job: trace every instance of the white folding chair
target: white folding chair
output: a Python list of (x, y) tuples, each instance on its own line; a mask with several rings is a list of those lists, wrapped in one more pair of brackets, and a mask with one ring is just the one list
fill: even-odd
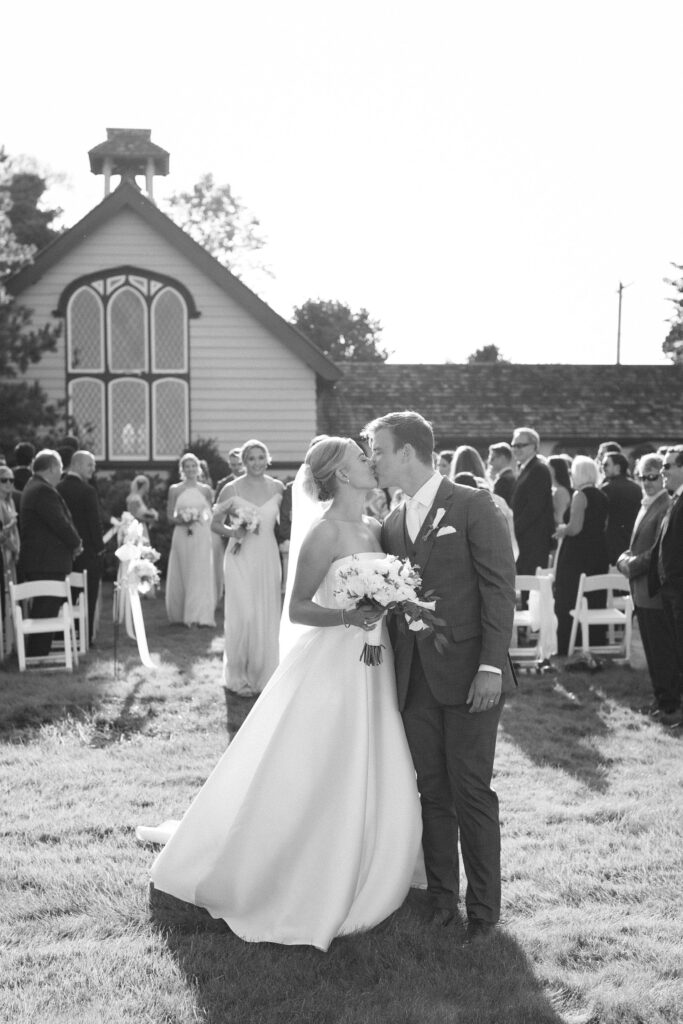
[[(71, 599), (71, 589), (68, 577), (62, 581), (44, 580), (15, 584), (11, 580), (9, 585), (19, 666), (20, 672), (35, 665), (43, 666), (63, 663), (68, 670), (72, 670), (74, 665), (78, 666), (78, 655)], [(25, 636), (39, 633), (61, 633), (63, 637), (63, 650), (51, 650), (49, 654), (41, 656), (26, 656)], [(23, 603), (40, 596), (56, 597), (63, 600), (57, 615), (44, 618), (33, 618), (26, 614)]]
[(77, 635), (79, 653), (83, 655), (87, 653), (89, 646), (88, 590), (88, 576), (87, 571), (79, 572), (72, 571), (68, 578), (71, 588), (80, 591), (74, 604), (72, 596), (72, 611)]
[[(572, 655), (577, 645), (578, 630), (581, 629), (581, 648), (584, 653), (588, 652), (617, 655), (628, 660), (630, 654), (633, 608), (629, 583), (619, 572), (591, 575), (581, 574), (578, 587), (575, 607), (570, 613), (573, 619), (567, 655)], [(608, 630), (608, 642), (604, 644), (590, 644), (590, 626), (606, 626)], [(605, 608), (589, 608), (587, 594), (605, 591)]]
[[(515, 585), (517, 593), (528, 592), (528, 608), (518, 608), (514, 611), (512, 644), (510, 648), (510, 657), (518, 664), (533, 664), (546, 660), (557, 651), (556, 636), (554, 621), (554, 602), (552, 590), (552, 577), (547, 570), (538, 569), (536, 575), (517, 575)], [(537, 643), (532, 646), (520, 646), (518, 631), (521, 627), (537, 635)]]

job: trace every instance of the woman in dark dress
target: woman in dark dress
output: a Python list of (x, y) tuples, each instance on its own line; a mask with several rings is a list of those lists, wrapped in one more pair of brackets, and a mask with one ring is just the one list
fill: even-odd
[[(578, 455), (573, 460), (571, 470), (571, 480), (574, 491), (571, 502), (569, 519), (567, 523), (558, 526), (554, 535), (560, 543), (556, 564), (555, 587), (555, 610), (558, 622), (558, 654), (567, 655), (572, 623), (570, 611), (574, 609), (580, 576), (584, 573), (592, 575), (608, 572), (608, 558), (605, 537), (605, 528), (608, 504), (605, 495), (597, 488), (598, 472), (595, 462), (586, 456)], [(599, 606), (604, 600), (604, 593), (587, 594), (589, 606)], [(597, 632), (604, 633), (604, 626), (591, 631), (593, 643), (603, 643)]]

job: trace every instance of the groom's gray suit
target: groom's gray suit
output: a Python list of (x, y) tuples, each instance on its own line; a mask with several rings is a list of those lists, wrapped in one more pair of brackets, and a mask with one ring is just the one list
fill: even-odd
[(393, 631), (399, 704), (417, 774), (423, 813), (423, 843), (429, 890), (434, 906), (453, 909), (458, 897), (458, 830), (468, 883), (466, 899), (468, 919), (490, 923), (498, 921), (500, 909), (500, 835), (497, 798), (490, 786), (498, 723), (504, 698), (491, 710), (472, 714), (465, 700), (480, 665), (501, 669), (503, 694), (516, 685), (508, 654), (515, 603), (515, 565), (507, 524), (487, 492), (457, 485), (444, 479), (414, 543), (406, 530), (404, 506), (400, 506), (386, 518), (382, 530), (383, 547), (390, 553), (408, 558), (421, 569), (424, 590), (437, 598), (436, 615), (445, 620), (446, 650), (438, 652), (433, 637), (410, 631), (399, 623)]

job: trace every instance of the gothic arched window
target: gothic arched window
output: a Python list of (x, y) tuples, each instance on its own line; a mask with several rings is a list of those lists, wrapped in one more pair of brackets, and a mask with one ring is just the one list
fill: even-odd
[(65, 317), (66, 335), (67, 392), (71, 427), (99, 460), (115, 462), (166, 461), (177, 458), (189, 439), (189, 318), (198, 315), (191, 295), (178, 281), (133, 268), (118, 268), (74, 281), (63, 293), (57, 312)]

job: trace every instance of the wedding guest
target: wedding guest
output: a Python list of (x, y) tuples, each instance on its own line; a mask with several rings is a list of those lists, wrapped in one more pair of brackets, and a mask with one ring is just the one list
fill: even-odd
[(15, 463), (14, 474), (14, 486), (17, 491), (21, 492), (31, 476), (31, 464), (35, 454), (35, 448), (30, 442), (19, 442), (14, 449), (14, 459)]
[(512, 507), (512, 498), (516, 484), (516, 478), (514, 470), (514, 458), (511, 446), (505, 442), (499, 442), (489, 446), (488, 461), (489, 473), (493, 483), (493, 492), (503, 498), (510, 507)]
[(607, 552), (610, 565), (615, 566), (618, 558), (628, 547), (634, 523), (641, 504), (642, 492), (639, 486), (628, 477), (629, 464), (625, 456), (617, 452), (610, 452), (605, 456), (602, 466), (605, 478), (600, 488), (608, 501), (608, 511), (606, 529)]
[(462, 472), (467, 472), (471, 473), (476, 477), (479, 484), (488, 487), (485, 465), (481, 457), (474, 447), (467, 445), (459, 445), (453, 454), (449, 477), (452, 481), (456, 474)]
[[(555, 588), (555, 611), (558, 623), (557, 639), (559, 655), (567, 655), (572, 623), (570, 612), (575, 606), (579, 581), (582, 573), (590, 575), (605, 573), (609, 569), (605, 536), (605, 527), (608, 506), (606, 497), (598, 487), (598, 471), (594, 461), (586, 456), (578, 455), (573, 460), (570, 480), (574, 490), (571, 500), (569, 522), (557, 526), (554, 537), (561, 542), (556, 561)], [(605, 595), (598, 592), (587, 595), (589, 607), (600, 607)], [(599, 630), (595, 628), (591, 631), (594, 644), (602, 641)]]
[(6, 580), (17, 581), (16, 569), (20, 548), (20, 542), (18, 526), (18, 515), (12, 493), (14, 481), (12, 470), (6, 465), (0, 465), (0, 593), (2, 622), (0, 622), (0, 630), (4, 622), (6, 605), (8, 596), (5, 592)]
[(242, 462), (240, 453), (241, 449), (237, 447), (230, 450), (228, 457), (229, 473), (223, 478), (219, 480), (216, 486), (216, 499), (220, 500), (221, 491), (226, 485), (244, 474), (244, 467)]
[[(271, 461), (269, 450), (263, 442), (252, 438), (243, 445), (240, 454), (246, 473), (223, 488), (214, 512), (211, 529), (229, 540), (224, 557), (225, 623), (224, 682), (227, 690), (245, 696), (259, 694), (278, 664), (278, 642), (281, 605), (281, 565), (275, 533), (275, 527), (284, 488), (282, 482), (265, 473)], [(249, 521), (246, 527), (235, 520), (237, 516)]]
[(168, 619), (172, 623), (182, 623), (188, 626), (215, 626), (215, 591), (210, 523), (213, 491), (207, 484), (199, 482), (200, 462), (193, 453), (185, 453), (179, 461), (180, 482), (169, 487), (167, 506), (167, 518), (174, 526), (166, 580), (165, 600)]
[[(19, 579), (27, 582), (39, 580), (64, 580), (72, 570), (74, 558), (81, 554), (83, 547), (66, 503), (57, 489), (63, 470), (62, 462), (57, 450), (43, 449), (36, 454), (32, 467), (33, 473), (22, 493), (19, 523), (21, 546), (18, 567)], [(31, 606), (31, 616), (37, 618), (47, 618), (57, 615), (62, 602), (60, 598), (42, 596), (34, 599)], [(52, 642), (52, 634), (31, 634), (27, 639), (27, 655), (31, 657), (45, 656), (49, 654)]]
[(82, 450), (73, 453), (68, 471), (57, 487), (71, 514), (74, 524), (82, 542), (83, 549), (78, 557), (74, 559), (73, 570), (77, 572), (87, 571), (89, 644), (92, 644), (96, 618), (95, 613), (102, 575), (104, 546), (100, 508), (95, 487), (91, 484), (96, 468), (96, 461), (92, 453)]
[(670, 498), (665, 488), (662, 473), (662, 458), (657, 455), (645, 455), (639, 461), (636, 473), (644, 494), (640, 510), (635, 521), (629, 547), (617, 559), (617, 568), (628, 578), (653, 691), (653, 700), (639, 709), (642, 713), (655, 718), (675, 712), (678, 706), (679, 692), (675, 638), (669, 621), (664, 611), (661, 593), (650, 596), (648, 586), (648, 573), (652, 554), (662, 522), (670, 507)]
[(490, 492), (494, 503), (503, 516), (506, 522), (514, 555), (516, 560), (519, 551), (514, 528), (513, 513), (506, 500), (492, 489), (487, 478), (483, 460), (477, 451), (472, 446), (462, 445), (457, 448), (453, 456), (450, 479), (454, 482), (468, 485), (466, 478), (470, 475), (475, 481), (477, 486)]
[(126, 510), (142, 523), (145, 542), (150, 543), (149, 527), (157, 524), (159, 516), (156, 510), (148, 506), (147, 502), (150, 490), (150, 480), (145, 474), (137, 474), (131, 482), (129, 491), (126, 500)]
[(567, 521), (571, 500), (572, 491), (569, 468), (564, 455), (553, 455), (548, 460), (548, 467), (551, 473), (552, 485), (552, 495), (555, 524), (557, 526)]
[(437, 464), (437, 469), (440, 475), (447, 477), (450, 475), (451, 466), (454, 454), (454, 451), (450, 450), (443, 450), (438, 453)]
[(539, 457), (540, 439), (538, 432), (528, 426), (514, 429), (511, 447), (518, 462), (519, 472), (512, 500), (515, 534), (520, 551), (516, 563), (517, 573), (534, 575), (538, 567), (547, 568), (555, 526), (552, 497), (552, 484), (549, 468)]
[(677, 674), (675, 694), (676, 704), (675, 710), (660, 716), (664, 725), (679, 729), (683, 726), (683, 709), (680, 704), (683, 694), (683, 471), (683, 445), (676, 445), (668, 449), (663, 461), (662, 472), (665, 485), (672, 498), (671, 504), (662, 521), (650, 562), (648, 581), (650, 595), (661, 594), (664, 611), (675, 641)]

